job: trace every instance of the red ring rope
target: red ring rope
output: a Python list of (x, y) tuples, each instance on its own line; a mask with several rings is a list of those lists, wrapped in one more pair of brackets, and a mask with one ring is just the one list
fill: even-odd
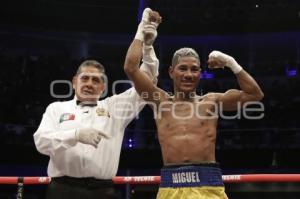
[[(235, 183), (258, 182), (300, 182), (300, 174), (246, 174), (244, 175), (223, 175), (222, 177), (224, 182), (227, 183)], [(159, 184), (160, 182), (160, 176), (119, 176), (113, 178), (113, 182), (116, 184)], [(19, 178), (23, 178), (23, 184), (48, 184), (52, 178), (48, 177), (20, 177), (13, 176), (11, 177), (0, 177), (0, 184), (18, 184)]]

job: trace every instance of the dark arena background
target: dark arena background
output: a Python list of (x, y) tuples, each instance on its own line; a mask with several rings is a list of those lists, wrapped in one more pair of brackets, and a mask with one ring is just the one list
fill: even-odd
[[(48, 157), (38, 153), (33, 142), (33, 135), (39, 124), (45, 109), (50, 102), (69, 100), (73, 98), (67, 81), (71, 80), (80, 62), (87, 58), (95, 58), (105, 66), (109, 82), (107, 94), (112, 95), (112, 85), (114, 81), (127, 79), (123, 69), (126, 52), (135, 34), (143, 9), (149, 7), (160, 12), (164, 20), (158, 29), (158, 36), (155, 42), (155, 49), (160, 62), (159, 87), (172, 92), (171, 82), (168, 75), (168, 71), (174, 51), (181, 47), (187, 46), (196, 49), (200, 56), (203, 74), (198, 89), (198, 94), (205, 94), (209, 92), (223, 92), (230, 88), (237, 88), (236, 78), (229, 70), (208, 70), (206, 63), (209, 53), (213, 50), (219, 50), (233, 56), (258, 82), (265, 94), (263, 101), (264, 109), (262, 119), (250, 120), (242, 116), (237, 119), (238, 112), (223, 113), (236, 119), (220, 119), (218, 124), (217, 159), (223, 170), (223, 174), (300, 174), (300, 78), (299, 74), (300, 58), (300, 0), (139, 0), (29, 0), (25, 1), (7, 0), (0, 3), (0, 104), (0, 176), (46, 176)], [(149, 107), (145, 107), (137, 119), (129, 124), (124, 137), (118, 176), (159, 176), (162, 165), (161, 154), (152, 112)], [(226, 183), (226, 191), (230, 199), (300, 199), (300, 181), (296, 182), (278, 182)], [(127, 185), (117, 185), (125, 199), (154, 199), (159, 185)], [(23, 198), (29, 199), (45, 198), (46, 185), (23, 185)], [(21, 187), (0, 183), (0, 199), (18, 198), (17, 192)], [(125, 85), (117, 87), (118, 93), (125, 89)]]

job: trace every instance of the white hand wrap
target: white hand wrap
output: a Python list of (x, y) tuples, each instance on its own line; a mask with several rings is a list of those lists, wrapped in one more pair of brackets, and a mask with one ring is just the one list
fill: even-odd
[(146, 8), (146, 10), (145, 8), (142, 15), (142, 19), (139, 25), (138, 26), (137, 33), (136, 31), (135, 39), (137, 39), (143, 41), (144, 41), (144, 36), (143, 31), (145, 24), (149, 23), (149, 14), (151, 10), (150, 8)]
[(151, 11), (153, 11), (149, 8), (145, 8), (143, 12), (142, 19), (138, 27), (135, 37), (135, 39), (137, 39), (144, 42), (144, 36), (145, 26), (148, 25), (154, 25), (155, 29), (158, 27), (158, 23), (152, 22), (150, 22), (149, 16)]
[(239, 73), (243, 68), (238, 64), (234, 58), (230, 56), (219, 51), (213, 51), (209, 54), (209, 58), (212, 59), (218, 60), (225, 63), (225, 66), (229, 67), (233, 72), (235, 74)]

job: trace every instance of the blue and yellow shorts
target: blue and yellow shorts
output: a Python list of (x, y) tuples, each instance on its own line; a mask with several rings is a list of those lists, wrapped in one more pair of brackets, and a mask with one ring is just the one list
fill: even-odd
[(157, 199), (227, 199), (224, 186), (222, 179), (222, 174), (218, 164), (211, 164), (192, 165), (186, 166), (170, 166), (164, 167), (161, 171), (161, 182), (159, 190), (157, 195)]

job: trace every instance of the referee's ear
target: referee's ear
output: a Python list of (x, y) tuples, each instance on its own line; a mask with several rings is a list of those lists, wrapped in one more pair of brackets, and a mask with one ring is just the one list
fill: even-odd
[(77, 75), (75, 75), (74, 77), (73, 75), (72, 82), (72, 86), (74, 90), (76, 90), (77, 80)]

